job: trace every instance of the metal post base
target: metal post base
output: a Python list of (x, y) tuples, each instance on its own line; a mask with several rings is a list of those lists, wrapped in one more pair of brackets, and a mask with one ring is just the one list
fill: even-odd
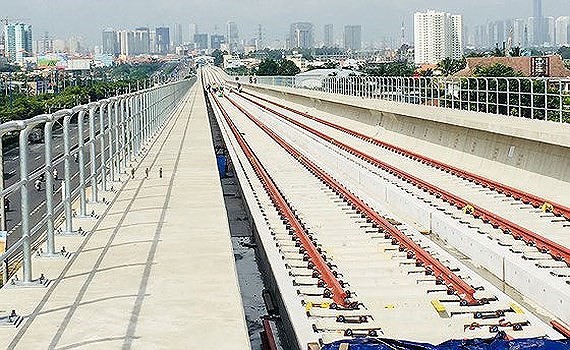
[(43, 274), (41, 274), (40, 278), (27, 282), (19, 280), (17, 276), (14, 276), (10, 281), (10, 282), (5, 285), (5, 288), (45, 288), (49, 286), (52, 280), (45, 278)]
[(67, 231), (59, 229), (57, 230), (55, 234), (59, 236), (86, 236), (87, 234), (86, 230), (85, 232), (81, 227), (78, 230), (74, 231)]
[(73, 253), (66, 251), (65, 247), (62, 247), (61, 251), (53, 253), (43, 252), (43, 249), (39, 248), (41, 249), (37, 252), (37, 258), (41, 259), (58, 260), (69, 259), (72, 255), (73, 257)]
[(17, 314), (15, 310), (12, 310), (8, 315), (4, 316), (0, 316), (0, 327), (4, 328), (10, 328), (14, 327), (17, 328), (23, 321), (23, 316)]

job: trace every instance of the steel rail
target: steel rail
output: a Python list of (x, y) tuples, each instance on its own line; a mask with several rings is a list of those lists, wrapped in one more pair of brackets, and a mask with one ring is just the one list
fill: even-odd
[(441, 284), (446, 284), (449, 294), (454, 294), (460, 297), (460, 305), (481, 305), (489, 302), (485, 299), (477, 299), (475, 296), (475, 288), (456, 275), (453, 271), (422, 248), (403, 232), (399, 230), (386, 219), (380, 215), (366, 203), (305, 157), (291, 145), (250, 113), (231, 99), (226, 99), (231, 103), (254, 123), (326, 185), (353, 206), (358, 212), (364, 215), (380, 229), (384, 233), (387, 238), (391, 238), (399, 245), (402, 251), (406, 251), (408, 258), (415, 258), (417, 266), (423, 266), (426, 270), (426, 274), (433, 274), (436, 278), (436, 283)]
[(478, 183), (485, 187), (522, 201), (523, 203), (532, 205), (535, 207), (540, 207), (546, 204), (552, 205), (552, 211), (555, 215), (564, 217), (570, 221), (570, 207), (568, 207), (541, 197), (498, 182), (493, 180), (464, 170), (434, 159), (389, 143), (328, 121), (298, 110), (272, 101), (248, 92), (243, 91), (243, 93), (292, 112), (325, 125), (346, 133), (350, 135), (376, 145), (420, 162), (453, 174), (464, 179)]
[(244, 96), (242, 97), (267, 111), (284, 119), (302, 128), (349, 153), (354, 155), (426, 191), (448, 203), (461, 209), (471, 206), (473, 209), (471, 215), (486, 222), (508, 234), (510, 234), (516, 239), (520, 239), (529, 245), (537, 247), (540, 251), (550, 253), (554, 259), (563, 261), (570, 266), (570, 249), (550, 240), (543, 236), (527, 229), (481, 207), (450, 192), (440, 188), (418, 177), (401, 170), (366, 153), (359, 150), (302, 123), (258, 102)]
[(226, 121), (245, 155), (282, 218), (290, 225), (291, 229), (299, 240), (303, 248), (307, 253), (309, 260), (314, 266), (320, 275), (323, 281), (330, 290), (333, 300), (339, 305), (345, 307), (349, 305), (348, 294), (343, 288), (341, 284), (310, 238), (307, 232), (281, 193), (279, 189), (269, 174), (241, 134), (231, 119), (226, 111), (216, 97), (212, 95), (212, 99), (215, 103)]

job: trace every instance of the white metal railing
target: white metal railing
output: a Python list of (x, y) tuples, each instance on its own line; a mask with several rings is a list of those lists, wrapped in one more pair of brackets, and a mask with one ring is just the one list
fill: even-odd
[(343, 77), (304, 74), (300, 76), (250, 76), (228, 77), (229, 80), (267, 85), (309, 89), (338, 94), (405, 103), (417, 104), (527, 118), (570, 123), (570, 78), (481, 77), (391, 77), (351, 76)]
[[(60, 211), (65, 216), (65, 232), (74, 232), (72, 202), (73, 198), (79, 196), (79, 216), (87, 217), (87, 187), (91, 189), (91, 202), (99, 202), (98, 189), (107, 190), (120, 173), (126, 171), (130, 162), (138, 156), (147, 142), (160, 130), (191, 85), (191, 80), (181, 80), (71, 108), (48, 114), (44, 114), (25, 120), (12, 121), (0, 124), (0, 151), (3, 137), (10, 134), (16, 134), (19, 140), (18, 157), (20, 168), (19, 177), (11, 186), (4, 187), (3, 171), (0, 171), (0, 227), (6, 231), (6, 198), (16, 196), (20, 204), (20, 213), (15, 219), (20, 222), (17, 238), (0, 257), (4, 272), (3, 281), (7, 283), (9, 263), (21, 259), (23, 267), (23, 279), (20, 283), (33, 284), (38, 281), (32, 279), (32, 263), (31, 258), (34, 242), (46, 240), (46, 256), (56, 256), (54, 229), (57, 215)], [(42, 163), (36, 164), (31, 161), (33, 155), (29, 143), (30, 134), (35, 131), (42, 132), (44, 142), (39, 150), (45, 155)], [(32, 184), (45, 195), (45, 204), (38, 213), (42, 216), (40, 220), (32, 220), (33, 203), (30, 195), (33, 191)], [(59, 178), (55, 169), (63, 166), (61, 199), (57, 200), (53, 190)], [(54, 132), (56, 125), (63, 130), (63, 151), (53, 147), (55, 141)], [(71, 170), (72, 157), (78, 165), (79, 181), (73, 181)], [(4, 167), (4, 159), (0, 156), (0, 170)], [(72, 120), (78, 127), (71, 128)]]

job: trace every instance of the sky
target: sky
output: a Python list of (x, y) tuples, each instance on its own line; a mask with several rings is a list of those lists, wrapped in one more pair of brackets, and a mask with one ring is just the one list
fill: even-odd
[[(197, 24), (199, 32), (214, 33), (224, 33), (225, 23), (231, 19), (238, 24), (241, 38), (251, 38), (256, 36), (258, 24), (262, 25), (266, 42), (270, 43), (277, 39), (284, 39), (292, 22), (305, 21), (314, 23), (316, 39), (322, 39), (324, 24), (330, 23), (334, 24), (335, 37), (341, 38), (343, 25), (361, 23), (363, 42), (379, 42), (385, 37), (399, 38), (401, 23), (405, 22), (407, 40), (411, 41), (413, 36), (413, 12), (431, 9), (463, 14), (465, 25), (483, 24), (489, 20), (532, 17), (532, 0), (199, 0), (0, 0), (0, 18), (21, 18), (33, 25), (34, 37), (39, 38), (46, 30), (54, 38), (67, 38), (74, 35), (82, 38), (90, 45), (100, 45), (101, 31), (106, 28), (129, 29), (139, 26), (172, 26), (176, 23), (182, 23), (186, 27), (191, 23)], [(543, 16), (570, 15), (570, 0), (543, 0)]]

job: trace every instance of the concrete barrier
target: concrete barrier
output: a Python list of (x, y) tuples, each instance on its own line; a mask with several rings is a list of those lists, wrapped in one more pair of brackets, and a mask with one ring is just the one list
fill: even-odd
[(259, 85), (245, 85), (250, 91), (262, 93), (304, 106), (301, 110), (311, 112), (307, 107), (317, 109), (311, 113), (321, 116), (334, 115), (360, 122), (359, 131), (404, 148), (523, 190), (565, 205), (570, 205), (570, 153), (570, 125), (566, 124), (433, 107), (429, 106), (415, 105), (325, 93), (318, 91)]

